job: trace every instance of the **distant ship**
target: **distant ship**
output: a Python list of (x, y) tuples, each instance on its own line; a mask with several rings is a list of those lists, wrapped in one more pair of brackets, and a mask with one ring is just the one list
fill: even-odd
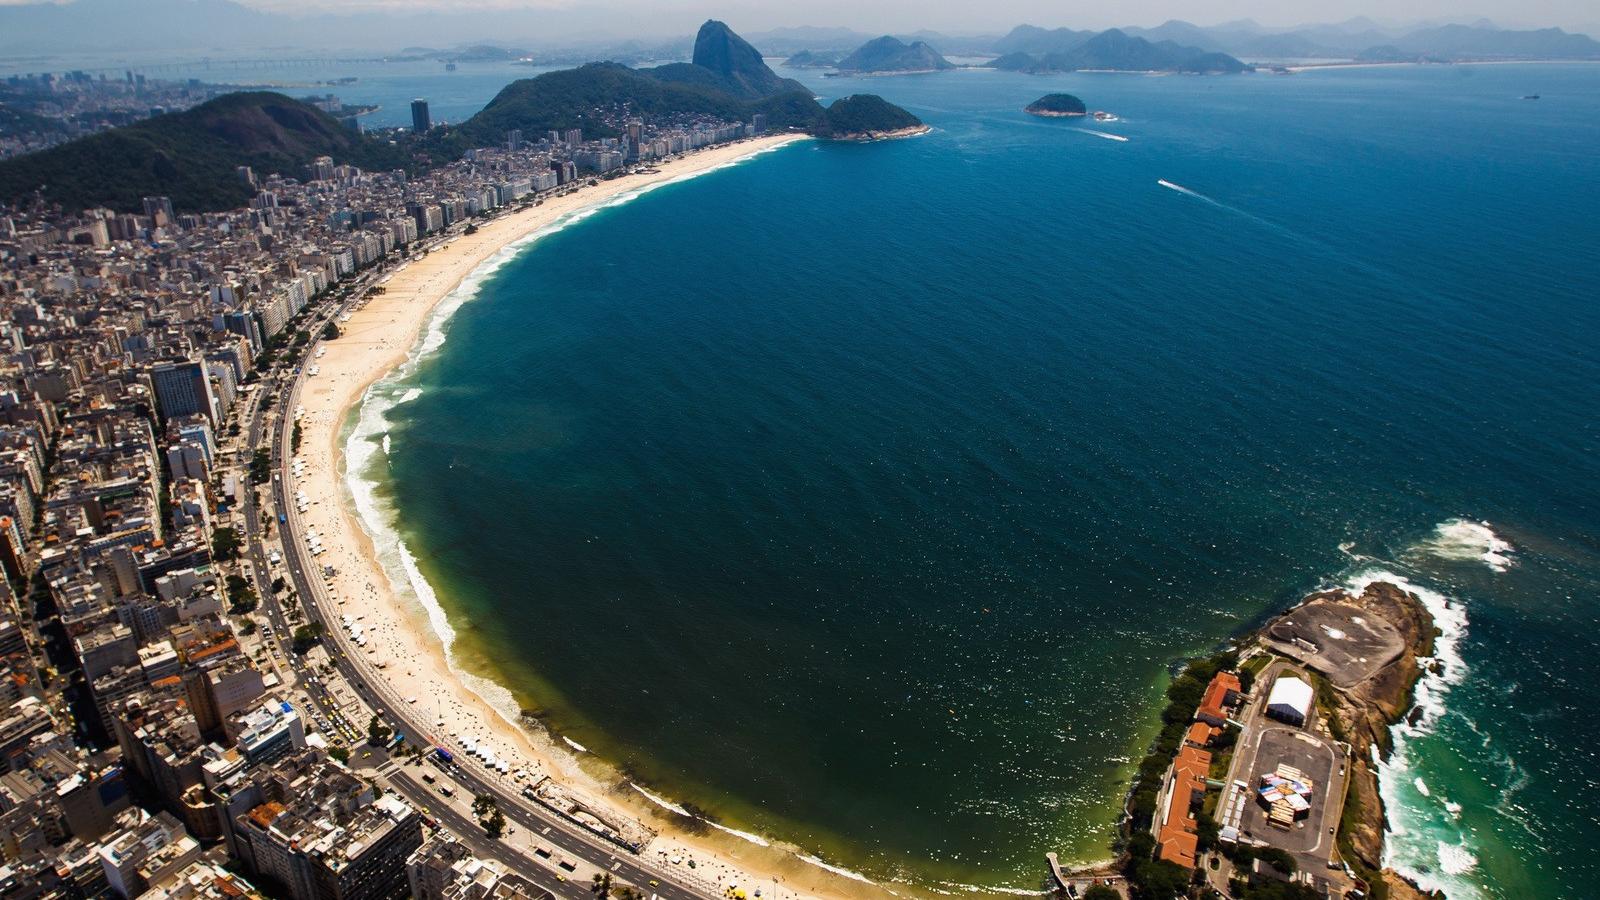
[(1536, 100), (1540, 99), (1540, 94), (1531, 94), (1529, 95), (1525, 95), (1520, 99), (1527, 100)]
[(453, 62), (447, 62), (444, 69), (448, 72), (452, 72), (457, 70), (457, 63)]

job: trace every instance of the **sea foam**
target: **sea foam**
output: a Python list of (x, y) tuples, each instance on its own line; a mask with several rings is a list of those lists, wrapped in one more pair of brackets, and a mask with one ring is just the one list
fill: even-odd
[(811, 855), (799, 854), (798, 858), (807, 863), (846, 878), (864, 883), (873, 884), (872, 880), (861, 874), (845, 868), (827, 863), (819, 858)]
[(1480, 561), (1493, 571), (1504, 572), (1512, 565), (1513, 546), (1495, 533), (1488, 522), (1476, 522), (1455, 517), (1437, 525), (1432, 536), (1423, 542), (1419, 549), (1437, 558), (1456, 561)]
[(1450, 824), (1454, 819), (1451, 800), (1435, 796), (1423, 778), (1412, 770), (1412, 745), (1434, 731), (1447, 711), (1446, 700), (1451, 690), (1465, 679), (1469, 671), (1460, 649), (1469, 627), (1466, 607), (1459, 601), (1382, 567), (1364, 569), (1346, 580), (1345, 586), (1358, 594), (1373, 583), (1388, 582), (1416, 596), (1432, 616), (1438, 632), (1433, 644), (1434, 655), (1425, 665), (1414, 690), (1415, 713), (1392, 726), (1393, 747), (1389, 759), (1378, 761), (1379, 788), (1387, 809), (1391, 833), (1385, 847), (1385, 863), (1427, 890), (1442, 890), (1452, 897), (1474, 898), (1480, 895), (1473, 885), (1457, 877), (1471, 870), (1477, 861), (1463, 836)]

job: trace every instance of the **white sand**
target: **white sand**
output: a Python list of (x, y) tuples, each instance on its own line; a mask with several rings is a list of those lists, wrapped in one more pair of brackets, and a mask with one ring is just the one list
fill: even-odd
[[(674, 830), (682, 818), (658, 809), (630, 790), (618, 791), (581, 769), (566, 748), (553, 746), (544, 733), (527, 731), (468, 687), (473, 678), (454, 671), (423, 610), (412, 600), (401, 600), (378, 562), (342, 482), (344, 455), (337, 442), (342, 423), (371, 385), (405, 361), (435, 307), (471, 273), (503, 247), (563, 217), (639, 188), (711, 169), (798, 138), (788, 135), (759, 138), (703, 150), (661, 165), (658, 174), (620, 177), (491, 221), (397, 270), (387, 281), (385, 293), (372, 295), (341, 327), (342, 336), (321, 345), (327, 352), (305, 364), (318, 366), (318, 375), (306, 379), (284, 415), (302, 405), (301, 475), (288, 484), (287, 497), (303, 490), (311, 502), (298, 518), (298, 535), (314, 528), (327, 552), (311, 559), (318, 573), (325, 564), (336, 568), (324, 599), (331, 597), (329, 643), (368, 664), (370, 678), (387, 682), (403, 702), (416, 699), (406, 712), (427, 723), (443, 722), (429, 738), (462, 754), (454, 735), (469, 736), (511, 763), (511, 770), (545, 775), (614, 813), (644, 822), (661, 833), (641, 856), (711, 889), (713, 896), (733, 880), (750, 895), (759, 887), (765, 897), (878, 895), (879, 890), (799, 861), (790, 848), (764, 848), (727, 834), (691, 835)], [(353, 647), (337, 623), (343, 614), (358, 618), (368, 642), (364, 651)], [(500, 779), (515, 790), (520, 783), (509, 774)]]

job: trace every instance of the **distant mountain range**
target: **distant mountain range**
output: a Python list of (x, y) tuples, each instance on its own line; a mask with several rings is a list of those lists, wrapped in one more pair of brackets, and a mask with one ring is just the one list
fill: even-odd
[[(673, 37), (676, 14), (668, 5), (621, 20), (613, 13), (587, 3), (475, 9), (433, 9), (282, 14), (227, 0), (79, 0), (14, 4), (0, 1), (0, 53), (23, 56), (100, 50), (113, 57), (181, 53), (196, 57), (242, 50), (280, 56), (355, 49), (412, 55), (486, 61), (532, 55), (547, 63), (684, 58), (692, 49), (688, 36)], [(1122, 33), (1158, 44), (1163, 41), (1249, 60), (1350, 59), (1374, 48), (1393, 48), (1403, 55), (1451, 60), (1600, 58), (1600, 44), (1581, 34), (1554, 28), (1510, 31), (1488, 21), (1434, 22), (1400, 28), (1359, 17), (1339, 23), (1277, 28), (1242, 19), (1207, 27), (1176, 20), (1151, 28), (1122, 27)], [(807, 26), (775, 29), (746, 35), (765, 55), (788, 56), (804, 50), (849, 52), (877, 36), (851, 29)], [(907, 45), (921, 41), (945, 56), (997, 56), (1016, 51), (1039, 55), (1054, 51), (1015, 46), (1018, 31), (1055, 33), (1025, 25), (1007, 34), (953, 35), (924, 30), (891, 35)], [(625, 27), (637, 36), (628, 39), (579, 37), (614, 32)]]
[(867, 73), (921, 72), (952, 69), (956, 67), (922, 40), (907, 44), (892, 36), (883, 36), (867, 42), (839, 62), (836, 67), (842, 72)]
[(1166, 40), (1154, 42), (1113, 29), (1096, 34), (1062, 29), (1047, 31), (1024, 27), (1013, 31), (1002, 43), (1007, 51), (988, 65), (998, 69), (1036, 73), (1089, 70), (1132, 71), (1156, 71), (1210, 74), (1242, 73), (1249, 67), (1229, 54), (1207, 51)]
[[(1404, 29), (1386, 28), (1368, 19), (1354, 19), (1341, 23), (1272, 30), (1246, 19), (1207, 27), (1173, 19), (1154, 28), (1128, 27), (1101, 32), (1022, 25), (1003, 35), (954, 37), (925, 32), (894, 37), (903, 42), (920, 40), (936, 52), (996, 57), (991, 66), (1026, 71), (1056, 71), (1086, 68), (1147, 68), (1175, 71), (1234, 71), (1233, 66), (1213, 53), (1246, 60), (1356, 59), (1378, 57), (1396, 60), (1600, 59), (1600, 41), (1561, 29), (1507, 30), (1483, 19), (1470, 24), (1439, 24)], [(868, 36), (845, 29), (781, 29), (754, 36), (768, 54), (799, 54), (805, 67), (824, 65), (829, 55), (856, 45)], [(1125, 39), (1139, 39), (1159, 50)]]

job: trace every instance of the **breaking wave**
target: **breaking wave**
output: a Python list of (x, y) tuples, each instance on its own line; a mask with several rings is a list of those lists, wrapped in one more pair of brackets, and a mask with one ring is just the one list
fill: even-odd
[(809, 864), (849, 879), (868, 884), (875, 884), (871, 879), (861, 874), (848, 869), (830, 864), (814, 856), (802, 854), (797, 854), (799, 859)]
[[(1426, 758), (1419, 743), (1435, 732), (1448, 711), (1447, 697), (1470, 673), (1461, 648), (1469, 628), (1468, 608), (1459, 600), (1387, 568), (1375, 566), (1363, 569), (1345, 582), (1356, 593), (1375, 582), (1389, 582), (1416, 596), (1432, 616), (1437, 630), (1431, 659), (1421, 660), (1422, 674), (1414, 688), (1413, 711), (1390, 729), (1393, 745), (1389, 759), (1378, 761), (1378, 780), (1391, 830), (1385, 849), (1385, 863), (1426, 890), (1441, 890), (1453, 898), (1475, 898), (1482, 894), (1466, 875), (1477, 866), (1478, 859), (1468, 834), (1459, 825), (1460, 805), (1434, 791), (1414, 767)], [(1482, 559), (1485, 551), (1510, 552), (1485, 526), (1451, 519), (1437, 526), (1431, 536), (1415, 544), (1403, 556), (1413, 558), (1419, 554), (1450, 559)], [(1441, 555), (1440, 547), (1455, 555)]]
[(1437, 558), (1454, 561), (1480, 561), (1493, 571), (1504, 572), (1512, 566), (1513, 546), (1494, 532), (1489, 523), (1456, 518), (1436, 525), (1434, 534), (1420, 545), (1420, 550)]

